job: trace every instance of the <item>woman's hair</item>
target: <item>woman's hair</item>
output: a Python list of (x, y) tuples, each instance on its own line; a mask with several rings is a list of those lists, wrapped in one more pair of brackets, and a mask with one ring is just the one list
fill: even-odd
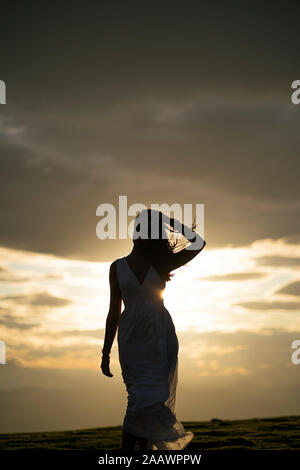
[[(138, 235), (141, 231), (141, 227), (140, 222), (143, 217), (148, 218), (148, 223), (146, 224), (148, 232), (147, 234), (147, 238), (142, 240), (145, 246), (145, 253), (158, 272), (162, 280), (166, 282), (170, 280), (175, 275), (168, 272), (167, 260), (170, 254), (179, 251), (187, 245), (186, 239), (182, 236), (181, 237), (175, 236), (175, 232), (172, 226), (167, 227), (163, 219), (163, 213), (160, 211), (152, 211), (149, 207), (136, 215), (134, 226), (134, 237), (139, 238)], [(156, 238), (151, 238), (151, 225), (153, 220), (158, 221), (158, 232), (155, 232)], [(196, 226), (193, 222), (192, 229), (194, 230)], [(168, 237), (167, 229), (171, 233)], [(136, 242), (135, 238), (132, 242)]]

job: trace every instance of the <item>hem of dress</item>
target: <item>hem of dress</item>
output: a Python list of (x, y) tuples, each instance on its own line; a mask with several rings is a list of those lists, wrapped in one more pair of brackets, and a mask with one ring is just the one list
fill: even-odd
[[(146, 449), (147, 450), (171, 450), (180, 451), (186, 448), (194, 438), (194, 434), (191, 432), (187, 432), (186, 434), (177, 439), (171, 440), (147, 440)], [(172, 449), (172, 446), (168, 447), (168, 444), (171, 445), (176, 443), (183, 439), (184, 437), (188, 437), (189, 439), (185, 441), (181, 447), (174, 448), (174, 446)]]

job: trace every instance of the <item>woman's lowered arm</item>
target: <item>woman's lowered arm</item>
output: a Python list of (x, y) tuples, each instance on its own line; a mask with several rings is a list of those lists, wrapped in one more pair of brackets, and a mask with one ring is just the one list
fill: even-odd
[(117, 263), (113, 262), (110, 267), (109, 275), (110, 289), (110, 303), (109, 310), (106, 321), (105, 336), (104, 343), (102, 351), (102, 358), (101, 367), (103, 374), (113, 378), (113, 374), (111, 374), (109, 366), (111, 348), (115, 337), (118, 325), (121, 312), (121, 308), (122, 300), (120, 289), (118, 284), (116, 270), (116, 264)]

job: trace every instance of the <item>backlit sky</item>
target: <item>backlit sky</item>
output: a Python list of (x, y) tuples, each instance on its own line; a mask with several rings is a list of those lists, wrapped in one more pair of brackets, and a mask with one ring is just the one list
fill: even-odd
[(113, 260), (128, 254), (133, 244), (130, 240), (99, 241), (96, 236), (96, 208), (100, 203), (118, 204), (119, 195), (128, 195), (128, 203), (205, 203), (205, 249), (188, 265), (178, 270), (163, 294), (179, 335), (180, 353), (177, 413), (180, 419), (238, 418), (299, 413), (300, 367), (291, 364), (291, 342), (300, 338), (300, 257), (299, 138), (300, 108), (291, 103), (291, 82), (299, 78), (298, 24), (296, 7), (249, 3), (209, 5), (146, 2), (110, 4), (91, 2), (81, 7), (67, 3), (4, 5), (0, 36), (1, 54), (0, 79), (6, 82), (8, 104), (0, 106), (0, 256), (0, 340), (6, 341), (7, 365), (0, 365), (0, 400), (0, 432), (65, 429), (121, 424), (127, 399), (121, 377), (116, 340), (113, 346), (111, 364), (113, 380), (101, 375), (99, 358), (109, 301), (108, 269)]

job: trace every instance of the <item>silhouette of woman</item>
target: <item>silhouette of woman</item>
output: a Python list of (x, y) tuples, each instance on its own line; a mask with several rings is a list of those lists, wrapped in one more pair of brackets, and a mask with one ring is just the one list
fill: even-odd
[[(177, 420), (175, 410), (176, 391), (178, 379), (178, 355), (179, 343), (171, 316), (163, 303), (162, 292), (167, 282), (174, 275), (169, 272), (185, 264), (192, 259), (202, 250), (206, 243), (194, 230), (195, 226), (191, 229), (173, 218), (166, 217), (162, 212), (145, 209), (136, 217), (132, 251), (127, 257), (119, 258), (111, 264), (109, 273), (110, 287), (110, 305), (107, 319), (101, 366), (103, 374), (113, 378), (109, 364), (111, 347), (118, 328), (118, 350), (123, 379), (127, 392), (127, 409), (122, 428), (122, 449), (133, 450), (138, 439), (139, 449), (166, 450), (179, 450), (185, 448), (194, 437), (193, 432), (186, 432), (183, 425)], [(172, 233), (181, 233), (190, 243), (184, 241), (185, 248), (175, 251), (180, 244), (179, 238), (168, 239), (167, 228)], [(122, 299), (126, 308), (121, 312)]]

